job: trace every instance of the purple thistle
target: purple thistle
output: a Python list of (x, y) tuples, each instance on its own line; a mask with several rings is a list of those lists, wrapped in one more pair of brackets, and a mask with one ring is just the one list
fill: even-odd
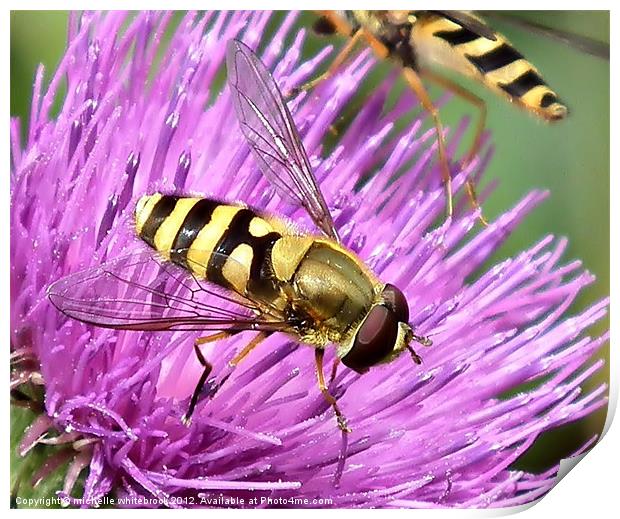
[[(172, 14), (145, 12), (133, 17), (114, 11), (71, 16), (67, 51), (45, 92), (42, 67), (37, 71), (27, 143), (19, 143), (19, 121), (12, 120), (11, 227), (11, 340), (19, 378), (45, 384), (45, 410), (27, 431), (20, 448), (24, 454), (38, 442), (69, 445), (34, 480), (71, 458), (62, 494), (75, 505), (88, 506), (107, 495), (134, 500), (118, 506), (504, 507), (526, 503), (546, 493), (554, 484), (558, 466), (542, 474), (529, 474), (509, 468), (542, 432), (583, 417), (605, 404), (605, 385), (584, 396), (579, 388), (603, 363), (588, 361), (609, 337), (591, 339), (581, 333), (605, 315), (608, 301), (601, 301), (579, 315), (565, 316), (574, 298), (594, 278), (578, 262), (560, 263), (567, 242), (548, 235), (528, 249), (480, 274), (480, 268), (546, 194), (535, 190), (480, 233), (464, 198), (453, 220), (433, 229), (444, 210), (444, 194), (436, 167), (432, 132), (421, 133), (422, 115), (402, 132), (394, 125), (419, 105), (406, 93), (390, 111), (384, 108), (391, 80), (377, 88), (341, 134), (334, 150), (326, 154), (320, 145), (374, 62), (365, 51), (338, 75), (289, 103), (344, 243), (365, 259), (381, 278), (400, 287), (406, 294), (416, 332), (431, 337), (433, 346), (420, 352), (425, 362), (416, 367), (407, 356), (362, 376), (341, 367), (331, 387), (351, 425), (346, 460), (332, 410), (317, 390), (311, 350), (277, 333), (240, 364), (213, 399), (199, 403), (190, 428), (180, 421), (202, 369), (193, 355), (194, 332), (144, 333), (95, 329), (64, 317), (44, 297), (50, 281), (142, 247), (132, 230), (133, 209), (139, 196), (157, 191), (203, 194), (287, 215), (309, 228), (309, 220), (300, 210), (282, 202), (259, 171), (238, 128), (228, 89), (217, 95), (215, 76), (222, 70), (227, 40), (237, 37), (256, 48), (271, 15), (263, 12), (221, 12), (185, 15), (166, 46), (162, 41)], [(285, 92), (311, 78), (330, 51), (326, 49), (307, 63), (299, 63), (304, 33), (289, 34), (296, 17), (287, 15), (261, 56)], [(248, 339), (242, 335), (204, 348), (218, 381), (231, 372), (227, 363)], [(478, 178), (490, 157), (490, 152), (454, 177), (457, 190), (469, 175)], [(50, 110), (63, 77), (68, 85), (58, 117), (51, 118)], [(87, 467), (83, 497), (70, 497), (76, 478)], [(448, 138), (452, 154), (465, 123)], [(532, 390), (506, 395), (530, 382), (539, 382)], [(370, 177), (358, 192), (354, 186)]]

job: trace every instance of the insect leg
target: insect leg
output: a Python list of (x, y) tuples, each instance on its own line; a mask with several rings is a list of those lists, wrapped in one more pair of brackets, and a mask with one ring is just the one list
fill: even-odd
[[(486, 128), (487, 108), (485, 101), (460, 85), (447, 78), (437, 74), (429, 70), (424, 70), (421, 75), (440, 86), (449, 90), (474, 106), (478, 111), (478, 119), (476, 127), (476, 131), (472, 145), (464, 159), (462, 164), (467, 165), (473, 159), (480, 150), (484, 129)], [(474, 209), (480, 209), (474, 185), (472, 181), (468, 179), (466, 185), (467, 192), (471, 203)], [(479, 219), (484, 226), (488, 226), (488, 223), (480, 211)]]
[(330, 394), (324, 380), (323, 367), (324, 350), (321, 348), (316, 348), (315, 352), (316, 370), (319, 387), (325, 399), (332, 407), (336, 415), (339, 428), (345, 433), (350, 433), (351, 429), (348, 427), (346, 419), (338, 407), (336, 399)]
[(250, 352), (272, 333), (261, 332), (253, 338), (228, 364), (232, 367), (236, 367)]
[(419, 365), (422, 363), (422, 359), (421, 358), (410, 345), (407, 345), (407, 348), (410, 353), (414, 363)]
[(329, 384), (330, 386), (331, 384), (335, 378), (337, 373), (338, 366), (340, 363), (340, 359), (339, 357), (335, 357), (332, 367)]
[(211, 372), (213, 367), (206, 359), (200, 350), (199, 346), (207, 343), (226, 338), (235, 334), (233, 333), (225, 331), (196, 339), (194, 346), (194, 352), (200, 364), (205, 368), (195, 388), (191, 398), (188, 410), (182, 418), (182, 422), (186, 425), (190, 424), (194, 410), (208, 377)]
[(463, 162), (467, 163), (471, 161), (475, 155), (479, 152), (482, 140), (482, 135), (486, 127), (487, 109), (485, 101), (470, 91), (450, 79), (435, 73), (429, 70), (424, 70), (422, 73), (423, 76), (436, 84), (449, 90), (474, 106), (479, 112), (475, 136), (472, 145)]
[(447, 217), (451, 217), (453, 212), (452, 189), (452, 181), (443, 134), (443, 128), (439, 117), (439, 113), (432, 101), (418, 74), (411, 68), (404, 66), (402, 70), (403, 76), (422, 104), (423, 108), (428, 111), (432, 118), (435, 126), (438, 144), (438, 151), (441, 174), (446, 193), (446, 209)]
[[(426, 337), (417, 335), (412, 332), (411, 331), (409, 337), (416, 342), (426, 347), (432, 346), (432, 341)], [(413, 361), (418, 365), (422, 363), (422, 359), (416, 352), (410, 344), (407, 344), (407, 348), (411, 355)]]
[[(196, 339), (195, 346), (199, 346), (205, 344), (219, 340), (227, 338), (235, 334), (234, 332), (222, 331), (214, 334)], [(201, 356), (202, 356), (201, 352), (196, 354)], [(196, 351), (199, 352), (199, 350)]]
[(348, 56), (352, 53), (355, 46), (357, 44), (364, 34), (364, 29), (359, 29), (353, 34), (332, 62), (326, 71), (320, 75), (297, 88), (293, 90), (292, 94), (295, 94), (303, 90), (310, 90), (323, 81), (332, 76), (335, 72), (346, 60)]
[[(443, 135), (443, 128), (439, 117), (439, 113), (432, 101), (418, 74), (411, 67), (403, 67), (402, 72), (405, 79), (433, 120), (437, 135), (439, 160), (442, 177), (446, 192), (446, 212), (448, 217), (451, 217), (453, 212), (452, 191), (452, 180), (448, 162), (445, 143)], [(359, 30), (377, 56), (381, 58), (387, 58), (389, 55), (389, 49), (379, 40), (375, 36), (361, 29)]]

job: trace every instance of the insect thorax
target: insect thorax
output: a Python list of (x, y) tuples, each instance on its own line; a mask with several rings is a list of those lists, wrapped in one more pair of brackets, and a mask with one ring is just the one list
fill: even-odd
[(359, 260), (352, 254), (328, 240), (313, 240), (290, 281), (290, 285), (294, 292), (291, 299), (294, 312), (298, 315), (307, 317), (311, 324), (303, 329), (301, 334), (304, 341), (320, 345), (330, 342), (341, 343), (349, 338), (375, 301), (379, 284)]
[(362, 27), (378, 39), (388, 49), (391, 58), (395, 59), (405, 66), (417, 69), (417, 63), (416, 54), (411, 35), (416, 19), (414, 11), (347, 11), (350, 23), (355, 23), (358, 28)]

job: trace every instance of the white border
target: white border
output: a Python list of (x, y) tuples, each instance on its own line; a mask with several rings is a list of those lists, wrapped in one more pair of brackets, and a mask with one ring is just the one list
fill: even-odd
[[(423, 517), (438, 513), (472, 517), (508, 515), (528, 508), (528, 517), (548, 518), (552, 516), (567, 517), (579, 516), (608, 517), (611, 510), (619, 510), (614, 496), (617, 491), (617, 474), (620, 457), (620, 426), (610, 424), (618, 399), (618, 348), (613, 347), (611, 357), (611, 380), (609, 412), (604, 437), (587, 456), (587, 461), (571, 472), (546, 496), (535, 505), (511, 509), (491, 510), (394, 511), (395, 515), (405, 513)], [(77, 1), (51, 2), (28, 0), (9, 0), (0, 24), (0, 34), (4, 34), (2, 58), (3, 69), (8, 77), (10, 50), (9, 9), (156, 9), (170, 8), (172, 4), (158, 0), (142, 1), (122, 1), (114, 0), (82, 2)], [(0, 216), (1, 229), (9, 230), (9, 156), (9, 91), (6, 81), (2, 85), (3, 96), (1, 133), (0, 138), (3, 151), (5, 201)], [(618, 39), (618, 15), (611, 2), (591, 0), (585, 4), (581, 2), (521, 1), (518, 6), (523, 9), (611, 9), (612, 46)], [(376, 1), (340, 2), (317, 0), (313, 2), (296, 2), (294, 7), (298, 9), (375, 7)], [(9, 337), (9, 253), (7, 245), (2, 255), (3, 289), (5, 304), (2, 318), (4, 338)], [(279, 9), (292, 7), (290, 2), (272, 1), (237, 1), (227, 4), (226, 8), (245, 9)], [(611, 166), (611, 194), (620, 193), (619, 167), (616, 150), (612, 147)], [(612, 95), (611, 103), (612, 117), (611, 140), (618, 143), (618, 103)], [(177, 9), (219, 7), (215, 2), (188, 2), (176, 1), (173, 7)], [(4, 495), (8, 499), (9, 477), (8, 451), (5, 447), (2, 452), (4, 470), (2, 476)], [(612, 92), (620, 88), (618, 76), (617, 44), (612, 50)], [(611, 233), (611, 265), (618, 265), (620, 261), (618, 233)], [(321, 514), (344, 516), (374, 513), (367, 510), (322, 510)], [(8, 398), (3, 398), (2, 403), (5, 419), (4, 438), (9, 438), (10, 424)], [(472, 1), (466, 6), (473, 9), (494, 9), (498, 3), (489, 1)], [(617, 227), (620, 204), (611, 204), (612, 229)], [(610, 275), (613, 295), (618, 291), (618, 272), (612, 269)], [(238, 510), (210, 510), (209, 515), (222, 513), (237, 516), (248, 512)], [(462, 2), (444, 1), (439, 7), (446, 8), (463, 7)], [(390, 8), (411, 8), (410, 2), (390, 2)], [(152, 512), (145, 510), (120, 511), (115, 509), (116, 514), (128, 513), (141, 515)], [(252, 514), (291, 514), (286, 511), (264, 511), (253, 510)], [(3, 355), (4, 373), (8, 373), (8, 355)], [(295, 514), (307, 515), (318, 513), (310, 510), (298, 510)], [(617, 322), (617, 314), (611, 313), (612, 328)], [(21, 513), (38, 514), (39, 510), (29, 510)], [(193, 510), (186, 513), (207, 513)], [(49, 511), (53, 513), (66, 513), (62, 511)]]

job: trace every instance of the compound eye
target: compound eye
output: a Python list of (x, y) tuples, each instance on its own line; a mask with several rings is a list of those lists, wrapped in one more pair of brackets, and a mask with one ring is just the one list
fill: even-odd
[(407, 301), (401, 290), (395, 286), (390, 284), (386, 284), (382, 294), (384, 300), (386, 304), (394, 313), (399, 322), (408, 323), (409, 321), (409, 309)]
[(378, 305), (373, 307), (357, 332), (352, 348), (342, 359), (343, 364), (359, 373), (363, 373), (386, 357), (394, 348), (398, 332), (398, 320), (393, 312), (385, 306)]

